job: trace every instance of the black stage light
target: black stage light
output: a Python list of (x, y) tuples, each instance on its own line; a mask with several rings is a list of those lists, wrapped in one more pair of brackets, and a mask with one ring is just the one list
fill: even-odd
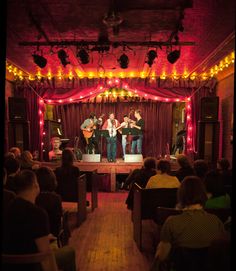
[(128, 68), (129, 59), (127, 55), (126, 54), (122, 54), (118, 60), (119, 64), (120, 62), (120, 66), (123, 70), (124, 69)]
[(151, 67), (153, 63), (155, 58), (157, 57), (157, 52), (154, 50), (150, 50), (147, 54), (148, 60), (146, 62), (149, 66), (150, 67)]
[(81, 60), (79, 61), (83, 64), (88, 64), (89, 62), (89, 55), (85, 49), (80, 49), (77, 54), (77, 57)]
[(167, 55), (167, 61), (168, 59), (169, 63), (173, 64), (179, 59), (180, 55), (180, 50), (175, 50), (171, 52)]
[(65, 50), (62, 49), (58, 51), (58, 58), (60, 59), (61, 63), (64, 67), (68, 64), (69, 64), (71, 63), (67, 60), (68, 56), (65, 51)]
[(44, 68), (45, 67), (47, 63), (47, 59), (42, 56), (35, 54), (33, 54), (34, 63), (40, 67), (40, 68)]

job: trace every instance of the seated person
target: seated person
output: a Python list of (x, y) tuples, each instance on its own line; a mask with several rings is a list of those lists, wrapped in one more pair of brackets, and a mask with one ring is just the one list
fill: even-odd
[(173, 176), (170, 175), (171, 167), (171, 165), (169, 161), (164, 159), (160, 159), (157, 165), (157, 174), (153, 176), (149, 179), (145, 188), (178, 188), (180, 185), (180, 183), (177, 177)]
[(206, 175), (204, 182), (206, 188), (208, 200), (206, 201), (205, 208), (230, 208), (231, 206), (230, 196), (226, 193), (224, 187), (223, 182), (219, 173), (220, 172), (214, 171), (209, 171)]
[(14, 158), (10, 157), (11, 158), (7, 158), (4, 163), (4, 167), (6, 168), (7, 176), (6, 183), (4, 184), (4, 188), (15, 193), (16, 193), (15, 180), (15, 176), (20, 170), (20, 165), (19, 160), (18, 160)]
[(178, 179), (180, 182), (185, 178), (183, 177), (194, 175), (194, 172), (192, 167), (186, 155), (182, 154), (178, 154), (180, 155), (177, 155), (177, 163), (178, 163), (180, 167), (177, 171), (175, 175)]
[[(224, 226), (218, 217), (212, 214), (206, 212), (203, 208), (207, 199), (205, 188), (203, 182), (197, 176), (189, 176), (184, 178), (178, 190), (177, 196), (179, 207), (184, 211), (181, 214), (168, 217), (164, 223), (161, 230), (160, 241), (158, 245), (155, 257), (158, 261), (162, 262), (167, 259), (170, 254), (171, 249), (180, 247), (187, 248), (205, 248), (210, 246), (211, 242), (220, 236), (225, 233)], [(185, 270), (189, 270), (187, 266)]]
[(207, 162), (202, 159), (197, 159), (199, 160), (195, 160), (193, 163), (194, 175), (198, 177), (203, 180), (204, 180), (205, 176), (209, 169)]
[(4, 186), (3, 191), (3, 218), (4, 218), (7, 211), (8, 207), (12, 201), (16, 196), (16, 194), (12, 191), (5, 189), (4, 185), (5, 186), (6, 185), (7, 177), (7, 172), (5, 168), (3, 168), (3, 188)]
[(80, 175), (80, 171), (79, 168), (73, 165), (74, 157), (73, 151), (67, 148), (63, 150), (62, 155), (62, 162), (61, 166), (55, 169), (55, 173), (58, 185), (56, 190), (58, 194), (60, 194), (62, 198), (62, 201), (75, 202), (77, 201), (77, 197), (78, 193), (77, 188), (77, 179)]
[(26, 150), (27, 151), (23, 151), (21, 155), (20, 160), (19, 159), (20, 163), (21, 169), (32, 169), (30, 170), (38, 169), (41, 163), (39, 161), (35, 161), (34, 162), (33, 157), (30, 151)]
[(223, 184), (226, 185), (232, 185), (232, 170), (230, 169), (230, 165), (229, 161), (225, 158), (221, 158), (223, 159), (218, 160), (217, 164), (217, 168), (220, 173), (223, 180)]
[(13, 147), (8, 151), (14, 154), (15, 158), (20, 158), (21, 154), (21, 152), (20, 148), (16, 147)]
[(136, 169), (131, 172), (127, 178), (125, 182), (124, 186), (126, 189), (129, 185), (130, 188), (128, 196), (126, 200), (127, 207), (128, 209), (132, 209), (133, 207), (133, 184), (136, 183), (142, 187), (144, 189), (150, 177), (156, 174), (157, 173), (156, 169), (157, 165), (157, 161), (156, 158), (152, 157), (148, 157), (144, 159), (143, 166), (141, 169)]
[(41, 167), (36, 171), (37, 179), (39, 184), (40, 190), (40, 194), (37, 196), (36, 201), (36, 205), (40, 206), (42, 208), (47, 212), (49, 219), (50, 233), (57, 237), (61, 228), (62, 208), (62, 204), (60, 195), (59, 195), (55, 192), (57, 185), (56, 177), (54, 173), (51, 168), (45, 167)]
[(61, 140), (59, 137), (53, 137), (51, 138), (52, 150), (48, 153), (49, 157), (49, 161), (56, 161), (61, 159), (62, 154), (62, 150), (60, 150)]

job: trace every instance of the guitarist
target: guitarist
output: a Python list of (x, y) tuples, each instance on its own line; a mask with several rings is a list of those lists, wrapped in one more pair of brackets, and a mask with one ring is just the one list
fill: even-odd
[(95, 153), (99, 153), (98, 146), (98, 138), (96, 134), (96, 130), (98, 125), (101, 126), (102, 124), (102, 117), (97, 118), (95, 114), (96, 113), (91, 112), (89, 118), (84, 121), (83, 123), (80, 127), (83, 132), (87, 145), (87, 152), (90, 154)]
[(116, 160), (117, 141), (117, 130), (121, 128), (120, 125), (119, 121), (116, 119), (114, 113), (112, 112), (113, 113), (109, 113), (109, 118), (107, 119), (103, 125), (102, 129), (108, 130), (109, 134), (109, 137), (107, 137), (107, 156), (108, 162), (115, 162)]

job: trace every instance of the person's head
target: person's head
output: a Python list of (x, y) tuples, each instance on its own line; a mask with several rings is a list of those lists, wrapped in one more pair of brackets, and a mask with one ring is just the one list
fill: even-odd
[(182, 181), (177, 193), (177, 201), (181, 208), (185, 208), (192, 205), (197, 204), (201, 204), (199, 205), (204, 206), (207, 199), (207, 196), (204, 184), (202, 180), (199, 177), (195, 176), (187, 176)]
[(91, 112), (89, 116), (90, 117), (88, 118), (93, 120), (95, 116), (95, 113), (93, 112)]
[(225, 158), (223, 158), (217, 161), (217, 168), (220, 170), (225, 171), (229, 169), (230, 165), (229, 161)]
[(124, 122), (128, 122), (128, 118), (129, 119), (127, 114), (126, 114), (123, 116)]
[(59, 148), (61, 144), (61, 139), (58, 137), (52, 137), (51, 140), (51, 142), (53, 149), (59, 149)]
[(43, 191), (51, 191), (49, 192), (55, 191), (56, 187), (57, 187), (57, 183), (56, 176), (53, 171), (53, 170), (48, 167), (40, 167), (36, 172), (38, 182), (40, 189), (41, 193)]
[(15, 157), (20, 157), (21, 155), (21, 150), (17, 147), (12, 147), (9, 151), (13, 153), (14, 153)]
[(73, 164), (74, 159), (74, 155), (71, 149), (65, 148), (62, 153), (62, 166), (72, 166)]
[(152, 157), (147, 157), (146, 159), (145, 157), (143, 164), (144, 164), (144, 168), (147, 169), (156, 169), (157, 167), (157, 162), (156, 158)]
[(36, 174), (31, 170), (26, 170), (28, 169), (24, 170), (23, 170), (16, 174), (15, 178), (14, 183), (16, 189), (16, 193), (19, 194), (30, 194), (33, 199), (35, 199), (40, 192), (40, 189), (38, 184)]
[(196, 176), (200, 177), (202, 179), (204, 178), (208, 170), (208, 166), (207, 162), (201, 159), (197, 159), (199, 160), (195, 160), (193, 164), (193, 166)]
[(15, 156), (13, 152), (8, 152), (4, 154), (4, 160), (5, 160), (11, 157), (11, 158), (15, 158)]
[(158, 162), (157, 166), (157, 170), (161, 171), (161, 175), (162, 174), (166, 173), (169, 174), (171, 170), (171, 165), (169, 161), (165, 159), (160, 159)]
[(186, 155), (182, 154), (178, 154), (180, 155), (177, 155), (177, 161), (181, 168), (184, 168), (191, 167), (191, 165)]
[(4, 163), (4, 167), (6, 168), (7, 174), (8, 175), (12, 174), (16, 174), (20, 169), (20, 164), (18, 160), (14, 158), (10, 157), (6, 159)]
[(215, 170), (210, 170), (206, 175), (204, 181), (205, 187), (207, 192), (211, 194), (214, 199), (214, 197), (218, 197), (224, 195), (225, 195), (225, 191), (223, 181), (219, 172)]
[(115, 116), (113, 112), (109, 113), (109, 118), (110, 120), (114, 120), (115, 118)]
[(33, 157), (30, 151), (26, 150), (27, 151), (23, 151), (21, 155), (21, 159), (22, 161), (31, 163), (33, 161)]
[(137, 109), (138, 110), (135, 110), (134, 114), (135, 118), (137, 118), (141, 117), (141, 110)]

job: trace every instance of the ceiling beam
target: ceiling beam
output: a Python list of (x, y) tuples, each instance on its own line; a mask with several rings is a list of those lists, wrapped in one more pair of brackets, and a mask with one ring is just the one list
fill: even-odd
[(64, 41), (48, 41), (50, 42), (44, 41), (26, 41), (18, 42), (19, 46), (71, 46), (86, 46), (91, 45), (104, 46), (108, 46), (110, 45), (115, 47), (115, 48), (119, 46), (144, 46), (142, 47), (149, 46), (154, 46), (152, 47), (159, 46), (194, 46), (196, 42), (187, 41), (177, 42), (179, 43), (169, 41), (163, 42), (165, 41), (129, 41), (113, 42), (109, 41), (105, 42), (93, 41), (83, 41), (85, 40), (79, 41), (74, 41), (66, 40)]

